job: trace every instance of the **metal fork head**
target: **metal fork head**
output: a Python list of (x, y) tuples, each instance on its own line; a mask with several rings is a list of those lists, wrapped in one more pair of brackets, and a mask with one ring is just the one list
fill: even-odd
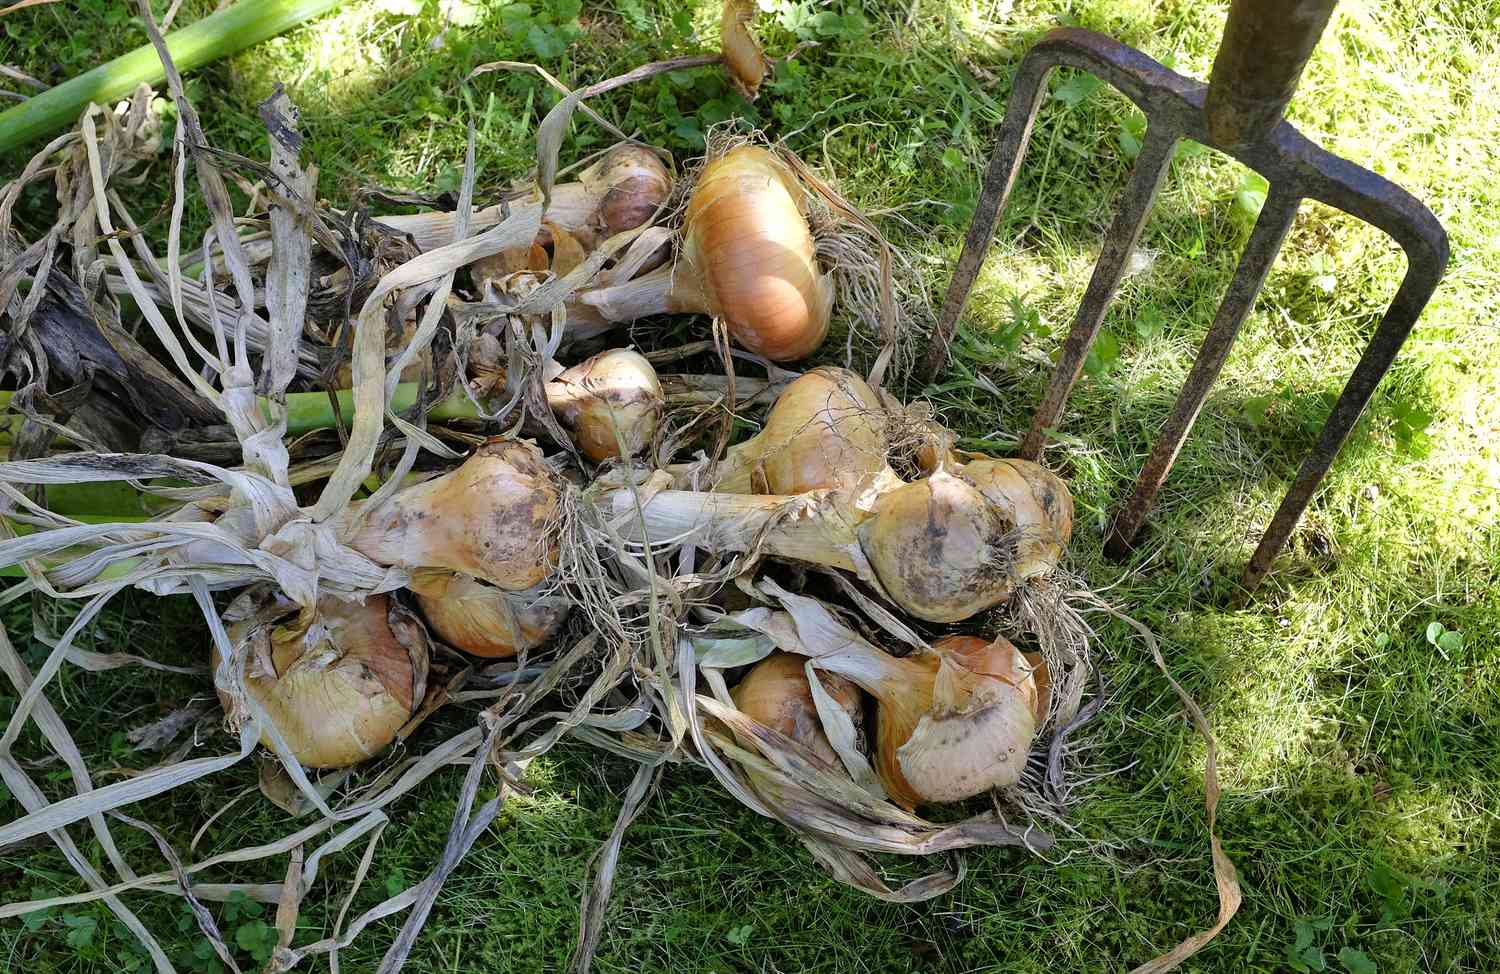
[(970, 228), (943, 306), (927, 365), (933, 376), (946, 364), (949, 343), (1020, 168), (1051, 69), (1060, 65), (1090, 71), (1130, 98), (1143, 111), (1149, 125), (1118, 211), (1102, 243), (1099, 259), (1020, 453), (1036, 460), (1057, 422), (1119, 284), (1179, 140), (1187, 138), (1227, 153), (1269, 180), (1269, 193), (1220, 306), (1159, 439), (1138, 476), (1131, 498), (1116, 514), (1105, 548), (1112, 558), (1126, 555), (1226, 359), (1304, 198), (1321, 201), (1380, 228), (1402, 246), (1408, 261), (1407, 274), (1245, 570), (1240, 584), (1248, 592), (1258, 587), (1437, 286), (1448, 259), (1447, 237), (1434, 215), (1409, 193), (1382, 177), (1321, 149), (1280, 117), (1333, 6), (1332, 0), (1235, 2), (1210, 85), (1181, 76), (1137, 50), (1098, 33), (1068, 27), (1047, 33), (1023, 58)]

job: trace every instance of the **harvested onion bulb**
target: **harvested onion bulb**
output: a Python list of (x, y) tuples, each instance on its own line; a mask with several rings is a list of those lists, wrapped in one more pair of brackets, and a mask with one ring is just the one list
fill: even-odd
[(656, 434), (665, 405), (663, 390), (654, 368), (643, 355), (629, 349), (610, 349), (566, 370), (546, 384), (547, 399), (557, 417), (571, 432), (580, 451), (593, 462), (619, 457), (622, 444), (627, 457), (638, 455), (650, 445)]
[(409, 584), (433, 633), (448, 645), (476, 656), (491, 658), (509, 658), (541, 645), (557, 633), (566, 619), (570, 607), (565, 600), (547, 592), (547, 583), (519, 592), (508, 592), (469, 576), (443, 573), (424, 573)]
[(845, 677), (876, 698), (878, 705), (875, 754), (875, 766), (891, 799), (909, 810), (922, 802), (952, 802), (1017, 783), (1024, 769), (1036, 728), (1037, 689), (1026, 659), (1003, 636), (987, 644), (969, 636), (935, 643), (933, 652), (899, 658), (866, 644), (850, 643), (842, 650), (816, 657), (815, 666)]
[[(804, 667), (806, 657), (777, 651), (755, 665), (730, 693), (736, 707), (747, 716), (801, 744), (831, 767), (839, 767), (839, 760), (823, 729)], [(830, 672), (821, 678), (823, 686), (837, 705), (846, 712), (858, 729), (862, 723), (862, 703), (859, 690), (852, 682)]]
[(560, 494), (556, 478), (534, 443), (494, 437), (479, 447), (462, 465), (445, 475), (398, 491), (376, 511), (357, 508), (346, 516), (353, 524), (346, 543), (375, 562), (411, 570), (438, 569), (475, 576), (507, 591), (521, 591), (537, 585), (550, 573), (558, 557)]
[[(301, 765), (318, 768), (338, 768), (366, 760), (391, 744), (422, 702), (426, 689), (429, 647), (420, 622), (386, 595), (373, 595), (360, 604), (329, 597), (319, 598), (315, 612), (300, 611), (296, 605), (278, 596), (276, 607), (287, 611), (266, 621), (268, 613), (255, 613), (228, 626), (229, 639), (237, 647), (249, 639), (243, 674), (244, 689), (262, 706)], [(231, 709), (231, 696), (221, 688), (218, 693), (227, 711)], [(221, 657), (215, 643), (212, 664), (216, 671)], [(269, 748), (272, 740), (267, 732), (261, 742)]]
[[(672, 179), (658, 154), (642, 146), (623, 142), (608, 150), (602, 157), (579, 173), (577, 181), (555, 185), (543, 218), (543, 230), (534, 242), (475, 261), (469, 268), (478, 288), (488, 281), (498, 281), (517, 271), (544, 271), (566, 258), (559, 252), (567, 248), (580, 253), (594, 250), (599, 244), (617, 234), (642, 226), (671, 194)], [(547, 248), (554, 250), (551, 261), (548, 256)]]
[[(795, 495), (748, 496), (663, 490), (642, 501), (647, 538), (656, 543), (688, 540), (709, 551), (746, 551), (756, 547), (770, 554), (851, 571), (876, 584), (904, 611), (931, 622), (957, 622), (1008, 600), (1019, 584), (1053, 570), (1071, 533), (1072, 501), (1065, 484), (1044, 468), (1024, 460), (980, 460), (949, 470), (945, 466), (929, 477), (888, 490), (867, 503), (833, 490)], [(614, 514), (629, 519), (636, 503), (630, 491), (615, 490), (607, 500)]]
[(778, 362), (804, 358), (818, 348), (827, 333), (833, 300), (833, 280), (818, 266), (813, 238), (806, 216), (807, 194), (791, 171), (767, 149), (747, 144), (726, 153), (705, 166), (690, 197), (684, 222), (681, 254), (675, 267), (665, 267), (629, 282), (577, 294), (570, 318), (628, 321), (651, 314), (682, 312), (701, 313), (723, 318), (732, 337), (744, 348)]
[(791, 382), (778, 397), (759, 434), (730, 448), (716, 470), (715, 490), (733, 493), (798, 494), (817, 489), (836, 489), (851, 492), (889, 489), (900, 482), (885, 460), (888, 447), (885, 410), (875, 392), (855, 373), (838, 367), (822, 367), (808, 372)]

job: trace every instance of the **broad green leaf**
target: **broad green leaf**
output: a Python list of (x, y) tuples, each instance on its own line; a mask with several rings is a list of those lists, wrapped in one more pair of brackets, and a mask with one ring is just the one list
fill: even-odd
[(1365, 952), (1345, 946), (1338, 952), (1338, 959), (1349, 974), (1378, 974), (1378, 966)]

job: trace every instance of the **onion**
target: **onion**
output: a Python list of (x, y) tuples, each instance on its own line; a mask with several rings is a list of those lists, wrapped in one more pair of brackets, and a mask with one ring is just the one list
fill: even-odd
[(479, 657), (508, 658), (541, 645), (558, 632), (566, 618), (570, 607), (565, 600), (547, 594), (548, 582), (520, 592), (508, 592), (466, 575), (443, 573), (424, 573), (409, 584), (433, 633), (450, 646)]
[(477, 577), (507, 591), (521, 591), (537, 585), (549, 574), (558, 557), (560, 497), (557, 481), (539, 449), (530, 442), (496, 437), (485, 442), (458, 468), (440, 477), (398, 491), (376, 511), (357, 508), (347, 517), (352, 523), (348, 544), (375, 562), (411, 570), (440, 569)]
[(518, 271), (545, 271), (551, 266), (545, 249), (574, 245), (588, 252), (613, 235), (642, 226), (671, 194), (672, 179), (660, 157), (650, 149), (633, 143), (621, 143), (608, 150), (602, 157), (579, 173), (577, 181), (555, 185), (543, 217), (544, 229), (534, 242), (475, 261), (469, 267), (476, 286), (482, 288), (486, 281), (498, 281)]
[(808, 372), (788, 384), (768, 414), (761, 433), (731, 448), (716, 469), (715, 491), (741, 493), (798, 494), (817, 489), (837, 489), (846, 491), (885, 490), (900, 482), (886, 462), (888, 446), (885, 410), (876, 393), (856, 374), (843, 368), (823, 367)]
[[(931, 622), (957, 622), (1008, 600), (1018, 585), (1053, 569), (1071, 533), (1072, 501), (1065, 484), (1044, 468), (1024, 460), (980, 460), (949, 470), (944, 466), (928, 478), (894, 487), (868, 502), (834, 491), (815, 491), (798, 495), (746, 496), (666, 490), (654, 493), (641, 504), (647, 536), (654, 542), (690, 541), (709, 551), (762, 550), (770, 554), (851, 571), (878, 585), (904, 611)], [(615, 515), (630, 518), (635, 506), (631, 492), (616, 489), (606, 500)]]
[(595, 463), (619, 456), (622, 443), (628, 456), (635, 456), (647, 448), (655, 437), (665, 405), (665, 397), (655, 370), (643, 355), (629, 349), (612, 349), (600, 353), (565, 371), (546, 384), (547, 400), (560, 421), (569, 428), (580, 451)]
[(891, 799), (909, 810), (921, 802), (952, 802), (1017, 783), (1024, 769), (1037, 724), (1034, 708), (1039, 695), (1027, 661), (1003, 636), (988, 643), (969, 636), (937, 642), (932, 652), (897, 658), (866, 644), (849, 643), (844, 649), (816, 657), (815, 666), (843, 676), (877, 698), (876, 768)]
[[(386, 595), (373, 595), (360, 604), (329, 597), (319, 598), (315, 612), (305, 612), (279, 595), (267, 612), (257, 612), (230, 622), (227, 633), (235, 647), (249, 640), (243, 675), (244, 688), (263, 707), (301, 765), (318, 768), (338, 768), (365, 760), (389, 746), (422, 702), (426, 689), (428, 654), (426, 635), (417, 619)], [(230, 695), (221, 688), (218, 694), (227, 711), (232, 710)], [(221, 657), (215, 643), (212, 662), (216, 671)], [(269, 733), (262, 735), (262, 744), (272, 747)]]
[(685, 218), (681, 256), (675, 267), (666, 267), (626, 283), (579, 293), (569, 314), (582, 320), (628, 321), (651, 314), (693, 312), (723, 318), (732, 337), (745, 348), (777, 362), (804, 358), (819, 347), (827, 333), (833, 298), (833, 280), (818, 267), (812, 235), (805, 213), (808, 198), (794, 175), (769, 150), (747, 144), (731, 150), (705, 166), (690, 197)]
[(957, 622), (1006, 601), (1017, 585), (1053, 569), (1072, 531), (1072, 501), (1065, 484), (1044, 468), (1024, 460), (985, 460), (968, 463), (952, 472), (943, 467), (927, 478), (903, 485), (880, 496), (858, 531), (859, 544), (881, 585), (896, 603), (929, 622)]
[(756, 0), (725, 0), (721, 12), (721, 51), (734, 87), (748, 100), (756, 99), (762, 80), (770, 70), (770, 65), (758, 40), (750, 28), (758, 12)]
[[(832, 767), (840, 767), (839, 758), (824, 732), (804, 667), (805, 657), (777, 651), (755, 665), (731, 692), (736, 707), (747, 716), (801, 744)], [(857, 729), (862, 725), (862, 702), (859, 690), (853, 683), (831, 672), (821, 682), (837, 705), (847, 713)]]

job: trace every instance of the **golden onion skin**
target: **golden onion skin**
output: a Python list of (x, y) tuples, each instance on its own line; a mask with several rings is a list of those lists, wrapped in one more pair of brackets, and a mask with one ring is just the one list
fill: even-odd
[(966, 669), (981, 675), (992, 676), (1016, 687), (1021, 693), (1034, 715), (1038, 726), (1044, 720), (1050, 701), (1050, 682), (1047, 669), (1039, 654), (1031, 653), (1024, 654), (1002, 635), (990, 641), (977, 636), (959, 634), (945, 637), (932, 644), (936, 652), (962, 664)]
[[(840, 767), (840, 762), (823, 729), (804, 668), (807, 657), (776, 651), (755, 665), (733, 689), (731, 695), (736, 707), (745, 715), (803, 745), (832, 767)], [(850, 717), (857, 729), (862, 725), (862, 700), (859, 689), (851, 682), (836, 674), (824, 672), (819, 675), (825, 690)]]
[(665, 396), (655, 369), (643, 355), (630, 349), (609, 349), (568, 369), (546, 384), (548, 402), (561, 422), (572, 432), (574, 441), (583, 455), (596, 463), (620, 456), (620, 443), (624, 444), (627, 458), (637, 456), (650, 446), (656, 435), (665, 406)]
[(558, 557), (560, 496), (557, 480), (538, 448), (530, 442), (498, 437), (486, 441), (459, 467), (443, 476), (399, 491), (381, 509), (361, 519), (349, 544), (375, 562), (411, 570), (438, 569), (474, 576), (511, 592), (534, 587), (549, 574)]
[[(249, 620), (231, 624), (227, 630), (233, 646), (251, 640), (244, 672), (245, 688), (266, 711), (299, 762), (309, 768), (339, 768), (362, 762), (388, 747), (419, 706), (427, 689), (428, 645), (420, 623), (383, 593), (354, 604), (330, 597), (320, 598), (316, 612), (281, 617), (280, 624)], [(232, 710), (230, 695), (220, 688), (218, 692), (226, 711)], [(211, 657), (216, 671), (220, 658), (216, 642)], [(260, 741), (267, 748), (273, 745), (268, 731)]]
[(762, 431), (750, 440), (730, 448), (720, 469), (721, 478), (714, 488), (721, 491), (789, 495), (820, 489), (857, 490), (871, 485), (887, 471), (886, 413), (875, 392), (856, 373), (837, 367), (819, 367), (797, 378), (782, 391), (766, 418)]
[(507, 592), (468, 576), (456, 575), (437, 579), (430, 577), (411, 583), (419, 606), (433, 634), (449, 646), (475, 656), (494, 659), (514, 657), (523, 651), (539, 647), (556, 635), (566, 620), (570, 606), (548, 594), (548, 582), (521, 592)]
[(732, 337), (744, 348), (778, 362), (804, 358), (819, 347), (827, 333), (833, 298), (832, 280), (817, 266), (814, 241), (803, 211), (803, 192), (795, 178), (767, 149), (747, 144), (734, 149), (705, 166), (690, 198), (685, 219), (682, 255), (698, 284), (707, 312), (723, 318)]

